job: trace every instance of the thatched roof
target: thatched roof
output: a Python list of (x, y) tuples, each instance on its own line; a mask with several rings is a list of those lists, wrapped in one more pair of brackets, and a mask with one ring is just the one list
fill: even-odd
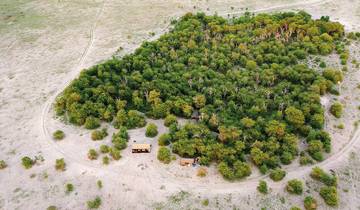
[(151, 148), (151, 144), (133, 144), (132, 147), (133, 150), (142, 150), (146, 149), (150, 150)]
[(183, 158), (181, 159), (180, 160), (180, 165), (185, 166), (186, 165), (190, 165), (194, 163), (195, 162), (193, 158)]

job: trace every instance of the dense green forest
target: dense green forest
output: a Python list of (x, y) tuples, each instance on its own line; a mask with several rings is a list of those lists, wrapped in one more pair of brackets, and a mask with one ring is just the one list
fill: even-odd
[(170, 114), (188, 119), (198, 113), (199, 121), (181, 127), (177, 125), (176, 120), (170, 126), (169, 138), (172, 151), (184, 157), (200, 157), (201, 164), (207, 165), (217, 161), (219, 170), (227, 179), (236, 179), (250, 175), (251, 171), (248, 161), (253, 161), (264, 173), (269, 169), (276, 168), (283, 164), (290, 164), (300, 152), (299, 145), (300, 139), (305, 138), (307, 143), (306, 154), (318, 161), (323, 160), (323, 152), (330, 152), (331, 142), (329, 135), (323, 130), (324, 120), (324, 111), (320, 103), (320, 96), (328, 92), (337, 93), (336, 84), (342, 81), (342, 71), (327, 69), (322, 72), (309, 68), (305, 60), (311, 55), (327, 55), (334, 52), (338, 53), (345, 64), (349, 53), (345, 48), (344, 27), (336, 22), (331, 22), (327, 16), (314, 21), (306, 12), (286, 13), (252, 15), (248, 13), (241, 17), (227, 19), (217, 16), (207, 16), (202, 13), (185, 15), (173, 23), (172, 29), (155, 41), (145, 42), (133, 53), (120, 58), (114, 58), (85, 70), (64, 91), (57, 99), (55, 106), (57, 114), (62, 115), (70, 122), (77, 125), (89, 124), (93, 122), (104, 121), (111, 123), (117, 128), (122, 127), (132, 128), (145, 126), (145, 119), (143, 113), (148, 117), (157, 119), (166, 117)]

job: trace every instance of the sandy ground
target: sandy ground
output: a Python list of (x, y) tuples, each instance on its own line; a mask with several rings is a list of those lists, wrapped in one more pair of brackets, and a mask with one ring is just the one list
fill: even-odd
[[(273, 183), (254, 170), (252, 176), (245, 180), (233, 183), (223, 181), (212, 165), (206, 178), (196, 178), (196, 168), (178, 166), (178, 160), (168, 165), (160, 164), (156, 159), (156, 138), (145, 138), (143, 129), (130, 130), (131, 144), (133, 140), (152, 143), (154, 147), (151, 154), (131, 155), (129, 148), (123, 151), (121, 160), (112, 162), (107, 166), (102, 165), (101, 160), (90, 161), (85, 157), (89, 148), (98, 148), (100, 144), (109, 144), (113, 129), (109, 128), (110, 136), (99, 142), (90, 141), (90, 131), (64, 124), (52, 116), (51, 105), (55, 97), (82, 69), (107, 59), (115, 53), (122, 55), (130, 52), (145, 40), (154, 39), (166, 30), (171, 19), (178, 17), (187, 12), (204, 11), (210, 14), (217, 13), (224, 16), (239, 15), (247, 9), (258, 12), (303, 9), (317, 17), (328, 15), (346, 25), (347, 31), (360, 30), (360, 0), (330, 1), (300, 0), (272, 0), (268, 1), (230, 0), (225, 1), (215, 0), (188, 1), (178, 0), (171, 1), (157, 0), (146, 1), (142, 0), (123, 1), (107, 0), (102, 1), (94, 0), (1, 0), (0, 6), (0, 158), (6, 161), (10, 167), (0, 171), (0, 209), (45, 209), (52, 204), (61, 209), (86, 209), (86, 201), (100, 195), (103, 202), (100, 209), (259, 209), (263, 207), (270, 209), (288, 209), (293, 205), (302, 206), (303, 196), (291, 196), (284, 192), (285, 181), (295, 177), (307, 181), (306, 195), (311, 194), (318, 198), (320, 210), (328, 208), (318, 196), (318, 184), (309, 179), (308, 174), (311, 167), (298, 167), (297, 162), (287, 167), (288, 174), (285, 180), (279, 183)], [(339, 190), (341, 201), (338, 209), (360, 209), (360, 158), (356, 151), (360, 148), (360, 132), (355, 131), (354, 122), (360, 117), (356, 106), (360, 105), (358, 96), (360, 91), (356, 87), (360, 79), (359, 71), (349, 62), (348, 68), (339, 99), (347, 106), (344, 115), (340, 120), (327, 115), (326, 128), (333, 136), (333, 150), (327, 159), (319, 164), (322, 168), (335, 170), (340, 178)], [(19, 162), (22, 156), (42, 155), (45, 161), (36, 165), (31, 169), (25, 171)], [(273, 192), (266, 196), (256, 193), (258, 180), (265, 178)], [(50, 134), (57, 129), (65, 130), (66, 138), (62, 141), (54, 143)], [(54, 165), (56, 158), (64, 158), (68, 169), (64, 172), (55, 172)], [(359, 43), (354, 43), (350, 46), (352, 59), (359, 58)], [(75, 191), (69, 195), (65, 194), (65, 183), (74, 183)], [(335, 98), (331, 96), (325, 96), (322, 100), (327, 108)], [(157, 124), (161, 133), (167, 132), (161, 120), (156, 121), (148, 120)], [(326, 60), (334, 66), (338, 66), (338, 58), (334, 56)], [(100, 190), (96, 185), (96, 180), (102, 180), (104, 187)], [(345, 123), (345, 129), (341, 130), (333, 127), (341, 123)], [(204, 207), (201, 203), (205, 199), (209, 199), (209, 205)], [(155, 37), (150, 37), (150, 32), (155, 32)]]

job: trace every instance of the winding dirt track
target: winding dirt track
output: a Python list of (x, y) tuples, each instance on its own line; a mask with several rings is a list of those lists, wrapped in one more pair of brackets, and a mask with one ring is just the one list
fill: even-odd
[[(67, 159), (91, 169), (100, 169), (105, 172), (118, 174), (118, 170), (113, 170), (93, 164), (85, 160), (79, 160), (76, 155), (62, 149), (57, 143), (52, 140), (52, 137), (47, 127), (46, 120), (52, 112), (51, 110), (53, 102), (56, 98), (71, 81), (78, 75), (82, 68), (85, 60), (94, 43), (97, 24), (103, 12), (106, 2), (106, 0), (104, 0), (97, 13), (96, 18), (90, 32), (90, 38), (87, 46), (82, 54), (78, 64), (74, 68), (73, 72), (68, 81), (63, 84), (57, 93), (56, 93), (46, 102), (42, 111), (41, 122), (43, 138), (43, 141), (60, 153)], [(255, 176), (236, 183), (206, 183), (190, 180), (184, 181), (172, 176), (161, 176), (168, 182), (175, 183), (180, 186), (187, 187), (190, 189), (195, 189), (199, 191), (207, 191), (209, 190), (219, 192), (228, 192), (230, 188), (232, 191), (241, 190), (241, 187), (247, 185), (256, 183), (261, 179), (267, 178), (267, 174), (262, 176)], [(332, 155), (322, 162), (310, 166), (296, 167), (292, 166), (284, 167), (288, 174), (286, 178), (288, 179), (301, 177), (306, 175), (314, 166), (326, 167), (336, 162), (349, 152), (355, 144), (359, 143), (360, 139), (360, 131), (358, 128), (354, 133), (349, 143), (340, 150)], [(308, 2), (302, 3), (287, 4), (250, 11), (256, 13), (277, 10), (291, 9), (291, 8), (311, 5), (324, 4), (333, 1), (331, 0), (322, 1), (320, 0), (316, 0)], [(243, 13), (235, 12), (233, 13), (225, 12), (218, 14), (222, 16), (231, 15), (238, 15)], [(281, 187), (280, 183), (274, 183), (274, 187)], [(144, 177), (144, 179), (148, 179), (151, 183), (151, 177)], [(121, 164), (126, 164), (128, 160), (126, 160)], [(126, 176), (126, 174), (122, 174), (122, 176)]]

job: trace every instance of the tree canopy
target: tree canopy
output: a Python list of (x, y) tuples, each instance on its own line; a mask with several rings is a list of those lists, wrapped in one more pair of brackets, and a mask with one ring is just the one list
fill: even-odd
[[(170, 126), (170, 139), (173, 143), (172, 151), (186, 157), (201, 157), (201, 163), (206, 165), (213, 161), (220, 163), (218, 169), (225, 177), (232, 179), (247, 176), (251, 173), (244, 156), (249, 154), (254, 164), (264, 168), (277, 168), (281, 163), (289, 164), (299, 152), (298, 144), (299, 138), (314, 135), (319, 138), (310, 137), (308, 153), (317, 160), (322, 160), (322, 151), (329, 152), (330, 138), (323, 138), (324, 111), (320, 103), (320, 96), (333, 89), (336, 84), (342, 80), (342, 74), (331, 68), (322, 73), (308, 67), (305, 59), (311, 55), (328, 55), (336, 49), (336, 53), (346, 53), (343, 46), (344, 28), (340, 23), (332, 22), (327, 19), (312, 19), (310, 15), (304, 12), (284, 12), (286, 13), (252, 15), (248, 13), (241, 17), (228, 19), (217, 16), (207, 16), (202, 13), (185, 15), (176, 22), (171, 30), (155, 41), (145, 42), (133, 53), (120, 58), (114, 58), (85, 70), (72, 82), (56, 100), (55, 108), (57, 113), (66, 116), (69, 122), (78, 125), (84, 125), (91, 129), (100, 126), (99, 121), (111, 122), (116, 127), (132, 128), (145, 126), (146, 122), (142, 114), (155, 119), (168, 117), (166, 125)], [(198, 112), (199, 118), (198, 124), (190, 124), (180, 127), (169, 116), (189, 118)]]

